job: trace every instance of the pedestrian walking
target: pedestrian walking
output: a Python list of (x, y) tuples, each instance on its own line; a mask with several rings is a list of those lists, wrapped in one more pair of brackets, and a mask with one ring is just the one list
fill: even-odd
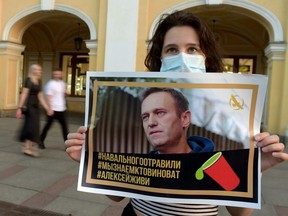
[(47, 121), (42, 131), (41, 136), (41, 141), (39, 147), (40, 149), (44, 149), (46, 148), (44, 142), (48, 132), (52, 125), (54, 120), (56, 120), (60, 123), (62, 131), (63, 140), (65, 141), (67, 138), (68, 133), (68, 129), (66, 117), (66, 100), (65, 98), (67, 94), (67, 84), (62, 80), (63, 76), (63, 72), (62, 69), (57, 69), (53, 70), (53, 79), (49, 80), (46, 85), (44, 89), (45, 89), (45, 95), (47, 99), (47, 102), (52, 111), (52, 115), (47, 115)]

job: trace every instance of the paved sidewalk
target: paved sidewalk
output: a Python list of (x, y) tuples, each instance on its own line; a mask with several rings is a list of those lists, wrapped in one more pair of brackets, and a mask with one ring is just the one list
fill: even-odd
[[(121, 215), (120, 213), (128, 201), (128, 198), (118, 204), (109, 200), (106, 196), (102, 195), (85, 193), (77, 191), (77, 180), (79, 164), (71, 160), (65, 153), (59, 124), (55, 122), (53, 126), (49, 132), (45, 141), (46, 149), (40, 150), (41, 158), (34, 158), (21, 154), (21, 148), (22, 144), (17, 141), (15, 137), (20, 126), (23, 120), (18, 120), (14, 118), (0, 118), (0, 215), (47, 215), (98, 216), (106, 216)], [(264, 173), (262, 179), (262, 209), (254, 211), (253, 215), (270, 216), (288, 216), (288, 163), (286, 162)], [(70, 131), (75, 131), (84, 121), (84, 117), (80, 115), (68, 116)], [(220, 208), (220, 215), (228, 215), (224, 208)], [(40, 123), (43, 126), (45, 120)]]

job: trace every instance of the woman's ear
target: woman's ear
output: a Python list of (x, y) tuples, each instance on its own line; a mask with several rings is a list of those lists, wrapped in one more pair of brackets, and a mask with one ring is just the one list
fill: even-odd
[(182, 127), (184, 128), (188, 128), (190, 126), (191, 120), (191, 113), (188, 109), (187, 111), (183, 112), (181, 116), (182, 122)]

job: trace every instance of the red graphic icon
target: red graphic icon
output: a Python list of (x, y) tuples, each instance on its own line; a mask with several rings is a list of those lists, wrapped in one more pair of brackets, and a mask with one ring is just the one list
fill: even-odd
[(212, 156), (196, 171), (195, 176), (197, 180), (202, 180), (204, 177), (204, 173), (208, 175), (214, 180), (223, 188), (228, 191), (232, 191), (233, 190), (239, 185), (240, 181), (239, 177), (237, 175), (226, 160), (222, 154), (222, 152), (218, 152)]

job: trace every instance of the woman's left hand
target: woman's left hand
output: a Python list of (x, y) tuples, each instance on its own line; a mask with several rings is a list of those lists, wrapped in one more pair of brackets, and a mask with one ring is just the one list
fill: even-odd
[(284, 152), (285, 146), (284, 144), (280, 142), (279, 136), (275, 135), (271, 135), (267, 132), (263, 132), (256, 135), (255, 136), (255, 141), (257, 141), (257, 146), (261, 148), (261, 170), (262, 172), (282, 162), (287, 161), (288, 161), (288, 154)]

